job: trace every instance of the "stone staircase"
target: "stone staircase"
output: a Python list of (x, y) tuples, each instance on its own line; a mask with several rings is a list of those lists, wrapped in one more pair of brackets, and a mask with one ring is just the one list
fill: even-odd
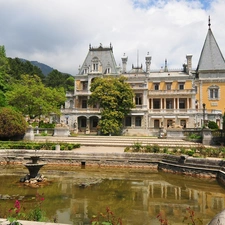
[(200, 143), (198, 143), (177, 139), (162, 139), (149, 137), (145, 137), (117, 136), (84, 136), (68, 137), (64, 137), (42, 136), (35, 136), (34, 141), (41, 142), (59, 142), (76, 143), (80, 143), (82, 147), (83, 146), (95, 146), (116, 147), (125, 147), (134, 145), (135, 143), (139, 143), (143, 145), (152, 145), (156, 144), (160, 146), (171, 147), (176, 147), (180, 146), (189, 147), (195, 147), (200, 145)]

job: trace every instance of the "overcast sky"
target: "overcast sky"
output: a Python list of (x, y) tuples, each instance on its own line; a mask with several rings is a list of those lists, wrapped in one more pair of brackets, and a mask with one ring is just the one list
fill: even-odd
[(160, 69), (164, 64), (166, 58), (168, 62), (168, 69), (182, 68), (182, 64), (186, 62), (186, 54), (193, 54), (193, 67), (196, 68), (201, 51), (208, 29), (208, 17), (210, 14), (211, 20), (211, 28), (223, 54), (225, 54), (225, 15), (224, 11), (225, 7), (225, 0), (0, 0), (0, 45), (5, 45), (7, 57), (17, 57), (42, 62), (60, 71), (75, 75), (82, 64), (88, 52), (89, 44), (97, 48), (101, 42), (106, 47), (112, 43), (114, 55), (118, 66), (121, 65), (121, 58), (125, 52), (128, 57), (128, 71), (132, 64), (137, 65), (137, 55), (139, 55), (139, 64), (145, 64), (145, 57), (148, 51), (152, 58), (151, 69)]

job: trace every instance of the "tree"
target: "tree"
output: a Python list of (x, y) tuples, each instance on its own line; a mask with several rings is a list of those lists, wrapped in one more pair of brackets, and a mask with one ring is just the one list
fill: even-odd
[(0, 110), (0, 139), (3, 140), (10, 140), (19, 139), (23, 138), (24, 134), (25, 134), (27, 125), (25, 120), (21, 113), (14, 110), (15, 109), (5, 107), (1, 107)]
[(10, 70), (9, 68), (9, 73), (12, 79), (13, 78), (15, 80), (20, 80), (22, 75), (28, 74), (31, 76), (36, 75), (40, 77), (42, 81), (46, 78), (45, 77), (42, 72), (41, 69), (36, 66), (32, 65), (31, 62), (17, 58), (13, 59), (12, 58), (8, 58), (9, 64)]
[(67, 78), (66, 81), (66, 90), (69, 91), (74, 91), (74, 77), (71, 76)]
[[(67, 79), (72, 76), (71, 75), (62, 73), (57, 70), (54, 70), (48, 74), (45, 79), (45, 84), (46, 86), (55, 88), (56, 87), (63, 87), (66, 91), (67, 89)], [(73, 85), (74, 87), (74, 82)]]
[(133, 97), (134, 99), (134, 94), (132, 89), (128, 83), (126, 83), (126, 78), (122, 76), (118, 78), (114, 78), (109, 76), (107, 77), (99, 78), (95, 78), (91, 86), (91, 95), (88, 104), (91, 105), (99, 104), (101, 111), (101, 120), (99, 121), (99, 125), (102, 133), (107, 134), (119, 134), (121, 130), (122, 126), (122, 121), (126, 115), (128, 115), (130, 111), (134, 106)]
[(34, 118), (38, 116), (43, 115), (47, 116), (53, 113), (60, 114), (60, 107), (65, 101), (65, 95), (63, 87), (59, 89), (53, 88), (45, 87), (40, 78), (37, 76), (22, 75), (18, 83), (11, 86), (11, 90), (6, 93), (7, 100), (8, 104), (9, 104), (16, 108), (24, 114), (22, 115), (29, 115), (30, 118)]
[(4, 46), (0, 46), (0, 107), (2, 107), (6, 105), (5, 97), (5, 93), (7, 90), (7, 80), (9, 80), (9, 77), (7, 72), (8, 68), (8, 61), (6, 55), (5, 47)]

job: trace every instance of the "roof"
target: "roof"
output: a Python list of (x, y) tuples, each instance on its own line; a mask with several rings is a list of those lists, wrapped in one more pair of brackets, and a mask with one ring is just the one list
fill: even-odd
[(202, 50), (197, 68), (198, 73), (199, 72), (208, 71), (216, 71), (225, 70), (225, 63), (224, 58), (222, 54), (214, 36), (210, 27), (209, 27), (208, 31)]
[(77, 74), (81, 75), (84, 74), (84, 69), (87, 69), (88, 67), (88, 73), (92, 73), (94, 72), (92, 66), (94, 62), (97, 62), (101, 68), (98, 73), (105, 74), (107, 69), (110, 68), (110, 74), (118, 74), (118, 71), (115, 59), (113, 53), (113, 49), (110, 43), (110, 47), (103, 47), (100, 43), (100, 46), (98, 47), (93, 47), (89, 46), (89, 51), (84, 61), (82, 66), (79, 70), (79, 73)]

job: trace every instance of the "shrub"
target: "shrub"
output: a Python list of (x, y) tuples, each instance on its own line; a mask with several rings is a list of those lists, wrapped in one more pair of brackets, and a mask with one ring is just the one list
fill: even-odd
[(134, 152), (139, 152), (142, 148), (142, 143), (138, 142), (135, 142), (133, 146), (132, 145), (133, 149)]
[(26, 130), (27, 127), (26, 122), (22, 114), (16, 111), (13, 108), (3, 107), (1, 108), (0, 109), (0, 139), (3, 140), (17, 140), (22, 139), (25, 134)]
[(202, 138), (200, 135), (193, 133), (189, 135), (189, 139), (197, 139), (198, 140)]
[(150, 152), (152, 151), (152, 146), (148, 144), (145, 146), (145, 151), (149, 153)]
[(152, 146), (152, 151), (155, 153), (159, 153), (160, 152), (160, 148), (159, 145), (155, 144)]
[(216, 130), (219, 129), (219, 128), (216, 122), (212, 121), (209, 121), (208, 124), (208, 128)]

